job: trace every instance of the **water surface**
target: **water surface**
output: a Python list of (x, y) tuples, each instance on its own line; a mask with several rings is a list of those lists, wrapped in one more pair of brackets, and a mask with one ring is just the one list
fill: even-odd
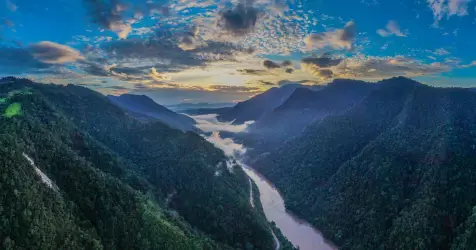
[[(250, 166), (240, 163), (246, 173), (256, 184), (260, 193), (260, 198), (266, 218), (270, 221), (274, 221), (283, 234), (293, 245), (298, 247), (302, 250), (336, 250), (330, 242), (326, 242), (320, 232), (314, 228), (308, 223), (296, 217), (291, 213), (286, 211), (283, 198), (273, 184), (267, 180)], [(192, 116), (198, 122), (197, 127), (206, 132), (211, 132), (213, 133), (205, 138), (216, 146), (224, 151), (227, 155), (238, 158), (246, 153), (246, 148), (241, 144), (236, 143), (230, 138), (222, 138), (219, 131), (236, 132), (245, 132), (247, 127), (251, 122), (246, 123), (242, 125), (234, 125), (230, 123), (218, 122), (215, 115)], [(250, 189), (250, 196), (252, 196), (252, 192)], [(254, 205), (251, 200), (251, 204)]]
[(331, 250), (336, 249), (332, 244), (324, 239), (320, 232), (315, 229), (308, 223), (296, 217), (292, 214), (286, 211), (283, 199), (277, 189), (272, 184), (256, 171), (248, 166), (242, 164), (244, 170), (248, 175), (256, 184), (260, 192), (260, 198), (266, 218), (270, 221), (274, 221), (277, 226), (293, 245), (299, 246), (301, 250)]

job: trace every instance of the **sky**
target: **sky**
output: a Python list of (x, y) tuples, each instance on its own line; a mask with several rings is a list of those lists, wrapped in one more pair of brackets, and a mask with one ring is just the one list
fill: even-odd
[(66, 84), (70, 83), (83, 85), (103, 93), (116, 95), (127, 93), (145, 94), (164, 105), (186, 102), (235, 102), (247, 99), (267, 89), (289, 83), (325, 84), (337, 78), (357, 79), (375, 81), (396, 76), (405, 76), (433, 86), (476, 87), (476, 0), (79, 0), (0, 0), (0, 76), (18, 76), (45, 83)]

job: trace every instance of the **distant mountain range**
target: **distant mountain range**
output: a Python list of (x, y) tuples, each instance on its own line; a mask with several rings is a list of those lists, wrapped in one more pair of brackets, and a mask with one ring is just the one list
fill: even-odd
[(190, 109), (179, 111), (182, 113), (184, 113), (190, 115), (197, 115), (216, 114), (221, 114), (226, 113), (233, 109), (233, 107), (223, 107), (221, 108), (206, 108)]
[[(248, 100), (241, 102), (237, 103), (232, 109), (220, 114), (217, 118), (221, 121), (232, 122), (235, 124), (242, 124), (248, 121), (254, 121), (258, 120), (262, 117), (268, 113), (272, 111), (284, 103), (291, 95), (297, 88), (306, 88), (306, 86), (298, 84), (288, 84), (280, 87), (275, 87), (268, 90)], [(316, 90), (320, 88), (320, 86), (309, 86), (309, 88)]]
[(195, 120), (185, 115), (179, 114), (174, 112), (163, 106), (158, 104), (148, 97), (144, 95), (122, 94), (124, 95), (116, 96), (108, 95), (107, 98), (117, 105), (139, 118), (153, 118), (158, 120), (174, 128), (184, 131), (195, 131), (199, 130), (195, 127)]
[(237, 104), (231, 102), (227, 103), (207, 103), (203, 102), (205, 103), (183, 103), (171, 105), (167, 105), (168, 108), (174, 111), (181, 113), (185, 110), (207, 109), (223, 108), (228, 107), (232, 107)]
[[(315, 120), (294, 136), (279, 144), (257, 159), (253, 165), (282, 191), (289, 209), (311, 222), (342, 249), (476, 249), (476, 193), (470, 191), (476, 189), (476, 93), (470, 89), (430, 87), (406, 78), (398, 77), (371, 84), (360, 82), (336, 81), (318, 92), (297, 89), (289, 99), (271, 113), (275, 122), (265, 123), (269, 119), (257, 120), (256, 131), (267, 129), (279, 123), (292, 124), (311, 117)], [(244, 140), (246, 146), (254, 140)], [(273, 141), (264, 136), (263, 141)], [(257, 132), (247, 137), (254, 137)]]

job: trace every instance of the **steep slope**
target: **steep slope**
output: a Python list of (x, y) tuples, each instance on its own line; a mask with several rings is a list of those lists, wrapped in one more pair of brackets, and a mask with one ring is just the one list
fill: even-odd
[(184, 131), (195, 131), (195, 121), (191, 118), (185, 115), (179, 114), (174, 112), (170, 110), (165, 107), (158, 104), (148, 97), (144, 95), (122, 94), (124, 95), (116, 96), (108, 95), (107, 98), (114, 103), (119, 106), (129, 111), (133, 114), (136, 114), (154, 118), (171, 127)]
[(257, 120), (268, 112), (270, 112), (287, 100), (289, 96), (293, 93), (295, 89), (303, 86), (298, 84), (289, 84), (279, 87), (275, 87), (268, 90), (260, 94), (255, 96), (248, 100), (237, 104), (229, 111), (221, 114), (217, 117), (220, 121), (224, 121), (229, 122), (233, 121), (234, 124), (242, 124), (246, 122), (246, 121)]
[(289, 208), (311, 221), (343, 249), (472, 249), (476, 247), (472, 236), (474, 216), (471, 211), (476, 204), (476, 194), (466, 191), (475, 189), (476, 183), (475, 155), (476, 145), (476, 93), (462, 89), (441, 89), (428, 87), (404, 78), (395, 78), (381, 82), (381, 87), (373, 92), (358, 105), (342, 115), (327, 118), (310, 126), (303, 135), (290, 142), (261, 162), (260, 171), (270, 178), (283, 192)]
[(330, 83), (321, 90), (316, 91), (306, 88), (297, 88), (284, 103), (271, 112), (269, 112), (250, 126), (246, 133), (240, 135), (247, 146), (253, 148), (252, 155), (256, 155), (274, 150), (281, 142), (289, 139), (302, 133), (307, 126), (330, 115), (336, 115), (345, 112), (359, 102), (380, 85), (360, 81), (340, 79)]
[[(19, 104), (21, 108), (14, 116), (2, 116), (0, 124), (0, 141), (2, 157), (2, 187), (0, 191), (3, 200), (1, 217), (0, 244), (17, 247), (32, 246), (36, 249), (226, 249), (236, 248), (273, 249), (273, 240), (266, 221), (250, 206), (248, 193), (249, 181), (239, 167), (228, 168), (223, 153), (194, 133), (184, 133), (159, 123), (141, 123), (110, 102), (107, 98), (91, 90), (73, 85), (63, 86), (35, 84), (27, 80), (17, 79), (13, 82), (0, 85), (0, 95), (7, 99), (0, 107), (3, 111), (13, 104)], [(28, 155), (39, 169), (55, 183), (59, 191), (49, 189), (21, 153)]]

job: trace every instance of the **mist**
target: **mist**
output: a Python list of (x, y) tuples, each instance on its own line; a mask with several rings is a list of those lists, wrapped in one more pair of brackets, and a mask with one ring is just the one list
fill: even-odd
[(196, 127), (200, 129), (205, 132), (211, 132), (211, 135), (204, 135), (205, 139), (213, 144), (218, 148), (224, 151), (226, 155), (234, 158), (238, 158), (242, 156), (246, 153), (246, 148), (241, 144), (236, 143), (233, 139), (229, 138), (222, 138), (219, 132), (234, 132), (232, 133), (246, 132), (248, 126), (254, 123), (254, 121), (249, 121), (244, 124), (240, 125), (234, 125), (230, 122), (221, 122), (217, 120), (217, 114), (210, 114), (206, 115), (190, 116), (197, 121)]
[(230, 122), (221, 122), (217, 120), (217, 114), (207, 114), (209, 115), (205, 115), (189, 116), (191, 117), (197, 121), (196, 127), (200, 129), (205, 132), (230, 132), (235, 133), (244, 132), (247, 130), (248, 126), (254, 123), (254, 121), (248, 121), (243, 124), (239, 125), (235, 125)]

